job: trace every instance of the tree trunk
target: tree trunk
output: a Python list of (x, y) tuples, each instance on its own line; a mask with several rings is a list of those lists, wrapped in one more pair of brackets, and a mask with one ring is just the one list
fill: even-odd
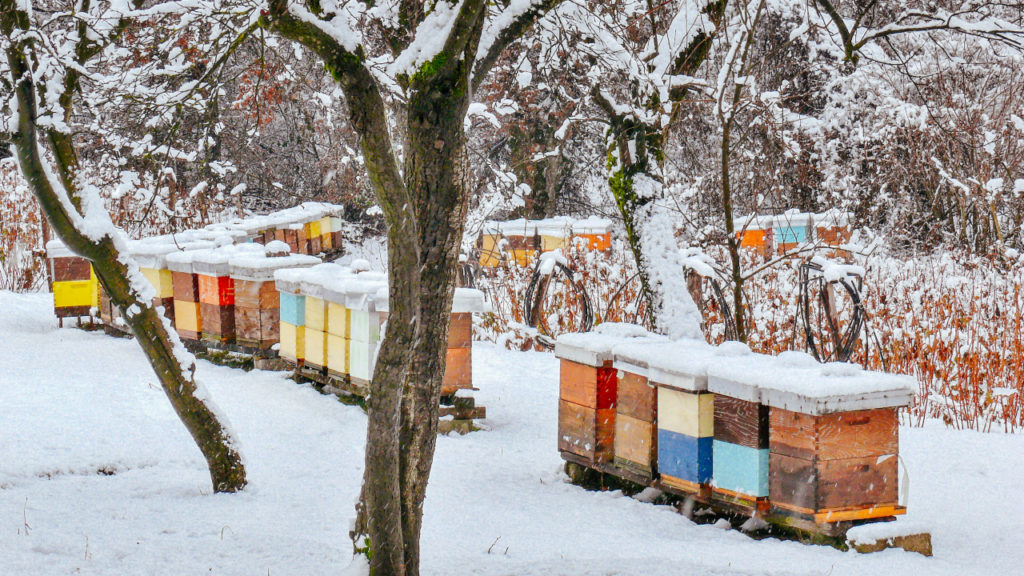
[[(42, 154), (39, 138), (35, 83), (28, 63), (36, 56), (30, 35), (26, 34), (10, 42), (7, 55), (18, 108), (17, 128), (12, 137), (21, 171), (40, 204), (56, 235), (74, 252), (90, 260), (102, 285), (131, 327), (175, 411), (188, 430), (207, 461), (214, 492), (236, 492), (246, 485), (245, 469), (228, 430), (219, 421), (215, 411), (206, 403), (206, 395), (194, 380), (194, 358), (187, 353), (145, 294), (151, 290), (135, 264), (119, 252), (118, 234), (105, 213), (103, 236), (80, 229), (89, 214), (80, 214), (83, 204), (74, 187), (78, 159), (69, 136), (51, 129), (46, 133), (57, 164), (57, 174), (52, 174)], [(8, 0), (0, 3), (0, 28), (9, 39), (16, 30), (27, 32), (31, 26), (27, 13), (14, 9), (13, 3)], [(69, 115), (77, 81), (68, 80), (60, 103)], [(89, 225), (97, 226), (94, 217)]]

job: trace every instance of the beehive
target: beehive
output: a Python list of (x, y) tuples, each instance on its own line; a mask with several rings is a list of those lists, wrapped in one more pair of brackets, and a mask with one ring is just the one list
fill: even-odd
[[(387, 319), (386, 304), (386, 287), (381, 295), (380, 290), (383, 286), (383, 276), (362, 272), (357, 280), (349, 281), (346, 288), (346, 306), (349, 310), (349, 330), (348, 353), (349, 374), (352, 381), (359, 385), (368, 385), (372, 377), (381, 336), (381, 325)], [(378, 309), (378, 302), (384, 305), (385, 309)]]
[(479, 290), (464, 288), (455, 288), (449, 331), (449, 337), (446, 354), (446, 366), (442, 386), (442, 396), (450, 396), (462, 389), (469, 389), (473, 388), (472, 354), (473, 313), (485, 312), (484, 295)]
[(232, 258), (265, 258), (265, 246), (254, 243), (246, 243), (198, 251), (193, 254), (193, 269), (196, 274), (200, 304), (200, 322), (202, 339), (213, 344), (233, 344), (236, 336), (235, 307), (235, 281), (231, 275), (232, 267), (230, 263)]
[[(769, 494), (768, 448), (769, 444), (768, 409), (761, 401), (761, 392), (757, 382), (749, 379), (723, 377), (719, 367), (737, 364), (750, 365), (771, 375), (774, 357), (750, 354), (748, 348), (738, 343), (729, 343), (718, 352), (725, 359), (714, 364), (709, 370), (708, 389), (715, 394), (713, 455), (714, 465), (713, 496), (718, 499), (753, 510), (763, 511)], [(762, 361), (770, 363), (763, 366), (757, 363)]]
[(235, 319), (236, 341), (241, 346), (265, 350), (280, 342), (281, 299), (274, 281), (274, 274), (277, 270), (308, 267), (319, 263), (319, 259), (312, 256), (287, 254), (287, 244), (267, 243), (264, 254), (253, 254), (235, 255), (228, 260), (235, 286)]
[(346, 305), (345, 284), (341, 282), (336, 285), (328, 287), (324, 290), (324, 298), (327, 302), (327, 365), (328, 373), (341, 377), (348, 375), (349, 369), (350, 312)]
[(92, 309), (99, 306), (99, 285), (89, 261), (74, 254), (60, 240), (52, 240), (45, 245), (51, 269), (52, 287), (54, 298), (54, 311), (57, 318), (80, 317), (92, 316)]
[(776, 246), (776, 253), (782, 254), (795, 249), (801, 244), (813, 240), (813, 214), (801, 213), (795, 210), (790, 210), (773, 218), (773, 233)]
[(175, 328), (182, 340), (198, 341), (201, 337), (202, 323), (200, 309), (200, 301), (198, 276), (194, 271), (192, 258), (195, 251), (184, 251), (168, 254), (166, 258), (168, 268), (172, 274), (172, 287), (174, 303)]
[(616, 347), (616, 357), (633, 358), (635, 363), (646, 363), (648, 367), (648, 382), (657, 389), (657, 421), (656, 425), (657, 469), (662, 484), (689, 493), (708, 495), (713, 470), (712, 443), (714, 428), (715, 395), (707, 392), (706, 366), (716, 350), (702, 341), (681, 341), (676, 342), (630, 346), (630, 351)]
[(791, 352), (775, 357), (754, 356), (732, 364), (713, 368), (710, 374), (712, 384), (719, 379), (732, 390), (736, 384), (758, 387), (762, 404), (769, 406), (769, 490), (773, 512), (820, 524), (894, 516), (905, 511), (898, 503), (898, 436), (897, 407), (908, 405), (913, 396), (914, 380), (909, 377), (867, 372), (852, 364), (819, 364), (806, 354)]
[(560, 360), (560, 386), (558, 436), (558, 448), (564, 454), (569, 454), (587, 463), (612, 465), (615, 457), (616, 409), (618, 401), (618, 378), (614, 365), (613, 347), (627, 342), (664, 340), (637, 326), (614, 323), (599, 324), (592, 332), (558, 336), (554, 352)]
[(772, 253), (774, 245), (773, 217), (767, 216), (750, 215), (744, 217), (736, 218), (734, 222), (734, 228), (741, 248), (758, 254), (764, 257), (769, 257)]
[(284, 269), (274, 271), (275, 285), (279, 293), (280, 315), (280, 339), (279, 354), (281, 358), (296, 365), (302, 365), (305, 358), (305, 297), (302, 292), (302, 269)]
[(585, 240), (587, 249), (608, 252), (611, 248), (611, 234), (612, 222), (606, 219), (592, 216), (585, 219), (573, 222), (571, 228), (573, 236)]
[(814, 215), (814, 225), (816, 237), (828, 248), (826, 255), (831, 258), (848, 258), (853, 255), (847, 250), (840, 248), (844, 245), (849, 243), (852, 237), (851, 218), (849, 214), (834, 210)]
[(633, 347), (615, 350), (613, 367), (616, 371), (617, 388), (616, 399), (614, 447), (614, 465), (650, 480), (657, 473), (658, 453), (658, 389), (648, 379), (648, 362), (645, 355), (633, 353)]

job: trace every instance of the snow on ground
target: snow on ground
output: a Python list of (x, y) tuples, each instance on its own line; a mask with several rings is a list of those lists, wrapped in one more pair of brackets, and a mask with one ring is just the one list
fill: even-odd
[[(240, 438), (249, 468), (250, 488), (241, 495), (212, 495), (202, 458), (173, 414), (135, 342), (55, 326), (48, 294), (0, 294), (0, 575), (127, 574), (313, 575), (337, 573), (351, 559), (347, 533), (361, 477), (364, 413), (286, 379), (282, 373), (247, 373), (203, 363), (198, 371)], [(1024, 473), (1024, 437), (949, 431), (939, 426), (901, 430), (902, 453), (911, 474), (909, 518), (933, 527), (935, 558), (894, 550), (866, 555), (776, 540), (754, 541), (734, 531), (695, 525), (669, 508), (642, 503), (615, 493), (590, 493), (567, 483), (555, 447), (557, 404), (557, 363), (551, 354), (510, 352), (477, 342), (473, 361), (479, 401), (488, 407), (488, 431), (440, 439), (426, 507), (423, 568), (426, 574), (550, 575), (617, 574), (768, 574), (772, 575), (879, 574), (1012, 574), (1024, 563), (1024, 517), (1013, 497)]]

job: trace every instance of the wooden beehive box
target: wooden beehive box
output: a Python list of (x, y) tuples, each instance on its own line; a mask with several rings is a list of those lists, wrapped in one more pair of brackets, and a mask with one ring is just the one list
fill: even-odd
[(275, 285), (279, 293), (280, 313), (280, 324), (279, 335), (280, 339), (279, 354), (281, 358), (296, 365), (302, 365), (305, 355), (305, 298), (302, 292), (301, 283), (302, 279), (301, 270), (291, 269), (281, 269), (274, 272)]
[(485, 312), (484, 294), (478, 290), (466, 288), (456, 288), (453, 300), (452, 311), (449, 329), (449, 337), (446, 355), (446, 365), (444, 378), (442, 384), (442, 396), (451, 396), (461, 389), (473, 389), (472, 352), (473, 314)]
[(735, 218), (734, 227), (741, 248), (758, 254), (766, 258), (772, 254), (774, 246), (773, 217), (769, 216), (750, 215), (745, 217)]
[(200, 340), (202, 328), (200, 310), (198, 275), (194, 271), (192, 259), (194, 251), (183, 251), (166, 255), (167, 265), (172, 274), (172, 287), (174, 303), (175, 328), (181, 339), (195, 341)]
[(849, 243), (852, 237), (851, 215), (837, 210), (831, 210), (824, 213), (814, 215), (814, 225), (816, 237), (827, 247), (826, 255), (831, 258), (852, 258), (852, 253), (841, 246)]
[(332, 286), (326, 287), (324, 291), (324, 298), (327, 303), (327, 365), (328, 373), (340, 377), (348, 376), (349, 370), (349, 361), (348, 363), (351, 322), (350, 312), (346, 305), (345, 284), (343, 280)]
[(381, 327), (387, 316), (386, 307), (386, 290), (383, 298), (379, 298), (379, 304), (385, 308), (378, 310), (375, 298), (383, 284), (383, 279), (374, 274), (364, 273), (358, 274), (358, 279), (350, 281), (347, 286), (346, 299), (346, 306), (349, 310), (349, 375), (353, 382), (359, 385), (367, 385), (372, 378), (378, 348), (381, 338)]
[(588, 218), (574, 222), (572, 225), (572, 232), (575, 238), (584, 239), (587, 249), (592, 250), (607, 252), (611, 250), (611, 236), (612, 222), (606, 219), (592, 216)]
[(561, 452), (573, 454), (591, 463), (612, 463), (614, 454), (613, 447), (615, 428), (616, 384), (616, 372), (612, 365), (613, 361), (612, 347), (618, 340), (594, 333), (561, 335), (556, 342), (555, 353), (560, 360), (560, 388), (558, 416), (558, 448)]
[(274, 281), (274, 273), (278, 270), (304, 268), (320, 263), (319, 259), (311, 256), (288, 254), (286, 244), (267, 243), (264, 254), (236, 255), (229, 259), (231, 273), (235, 286), (235, 318), (236, 340), (239, 345), (265, 351), (280, 342), (280, 324), (281, 320), (280, 295)]
[[(769, 495), (769, 446), (768, 407), (762, 403), (758, 378), (765, 374), (771, 374), (776, 358), (769, 356), (751, 354), (746, 346), (736, 343), (727, 343), (719, 348), (719, 355), (709, 366), (708, 389), (715, 394), (713, 455), (715, 466), (712, 493), (713, 498), (754, 511), (765, 512)], [(727, 370), (738, 365), (746, 368), (755, 378), (736, 377)]]
[(215, 249), (197, 251), (193, 256), (193, 270), (196, 272), (200, 305), (200, 322), (202, 340), (217, 344), (233, 344), (236, 336), (235, 317), (235, 283), (231, 275), (230, 259), (250, 257), (260, 258), (265, 256), (265, 246), (253, 242), (244, 244), (223, 246)]
[(813, 215), (808, 213), (801, 213), (795, 210), (790, 210), (773, 218), (773, 233), (776, 246), (776, 253), (781, 254), (795, 249), (800, 245), (813, 239)]
[(54, 315), (60, 319), (67, 318), (88, 317), (92, 315), (92, 309), (99, 306), (99, 285), (89, 261), (74, 254), (60, 240), (51, 240), (46, 246), (52, 281), (52, 290), (54, 297)]
[(657, 474), (658, 440), (658, 388), (649, 381), (646, 355), (633, 353), (634, 347), (616, 347), (613, 363), (617, 380), (614, 449), (614, 460), (615, 466), (641, 476), (649, 482)]
[(662, 485), (689, 493), (708, 495), (713, 470), (712, 443), (714, 428), (715, 396), (707, 391), (707, 362), (715, 355), (715, 349), (702, 341), (682, 341), (663, 344), (651, 344), (636, 348), (630, 355), (648, 363), (648, 382), (657, 388), (657, 468)]

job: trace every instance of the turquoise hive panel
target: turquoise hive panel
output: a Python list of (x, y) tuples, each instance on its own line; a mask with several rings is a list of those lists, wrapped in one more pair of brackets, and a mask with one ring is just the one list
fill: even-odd
[(769, 488), (769, 449), (760, 449), (743, 446), (714, 439), (713, 446), (714, 476), (713, 483), (715, 487), (730, 491), (757, 497), (763, 497), (768, 496)]

